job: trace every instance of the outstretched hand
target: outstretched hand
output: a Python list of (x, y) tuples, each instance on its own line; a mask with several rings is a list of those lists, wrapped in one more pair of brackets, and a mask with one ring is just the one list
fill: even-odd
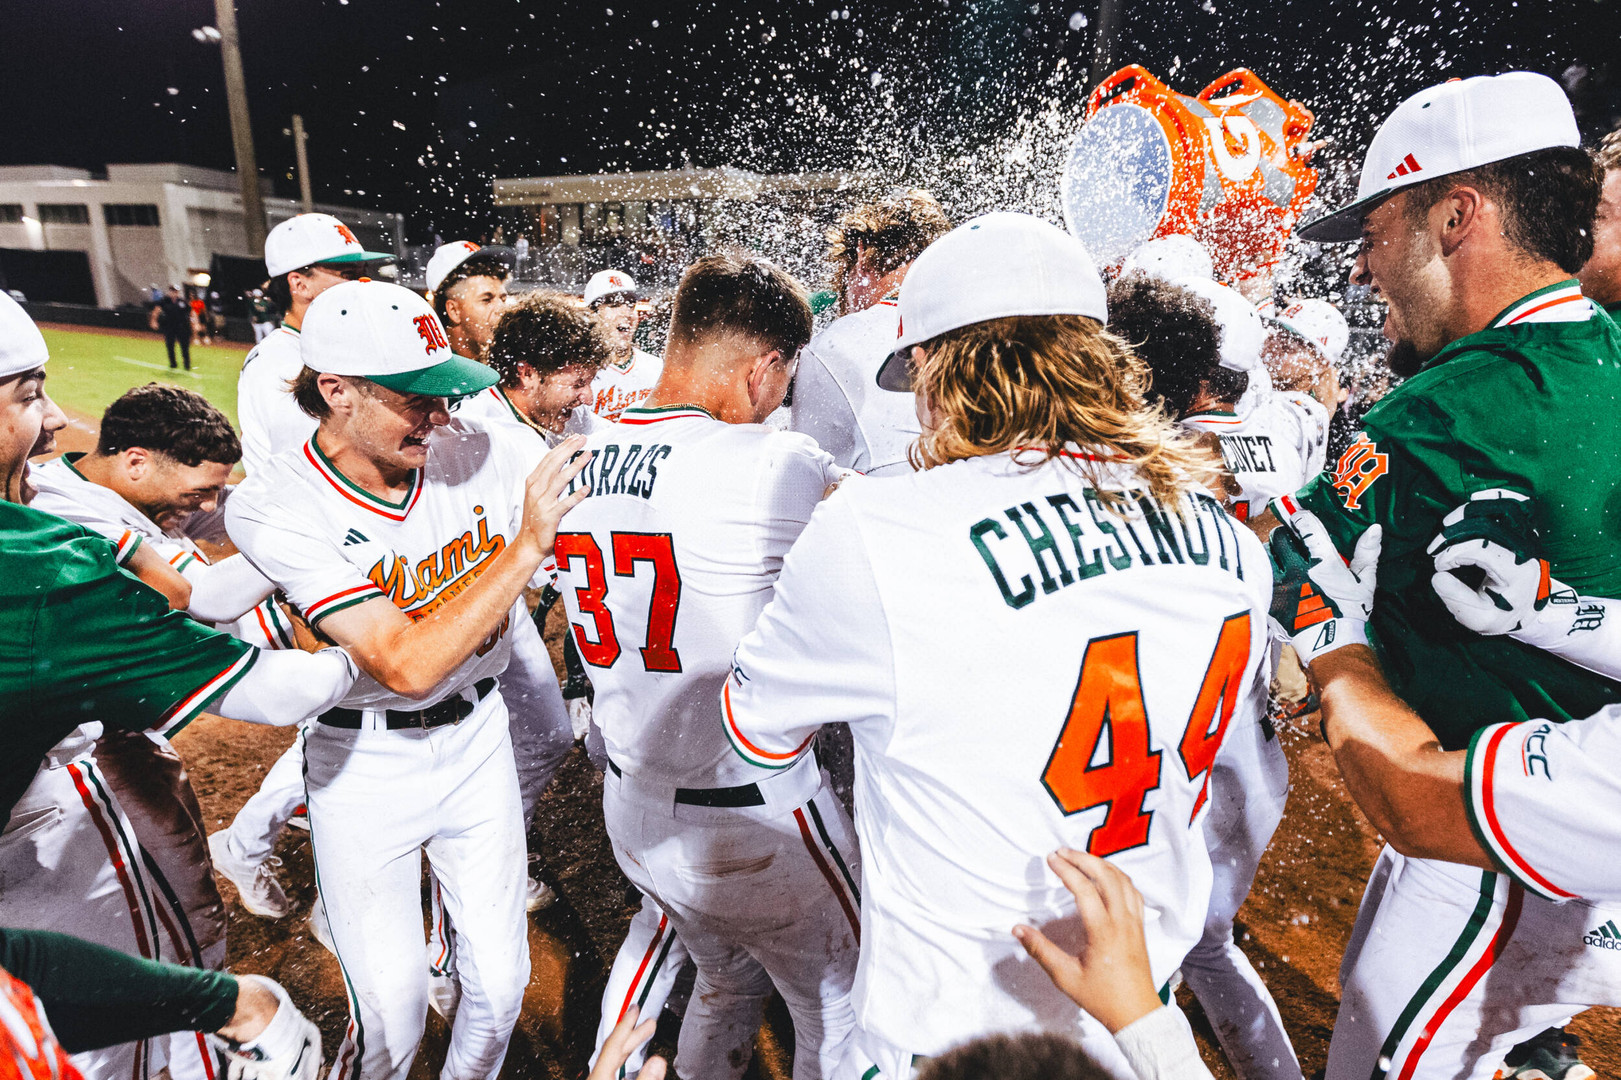
[[(596, 1064), (586, 1080), (613, 1080), (635, 1048), (647, 1042), (653, 1035), (657, 1025), (657, 1015), (638, 1025), (639, 1011), (637, 1006), (631, 1005), (605, 1041)], [(666, 1061), (657, 1056), (647, 1059), (639, 1074), (640, 1080), (664, 1080), (666, 1073)]]
[(576, 435), (565, 439), (547, 453), (527, 478), (526, 485), (522, 535), (537, 544), (542, 557), (553, 556), (558, 528), (564, 515), (588, 496), (589, 490), (583, 483), (565, 495), (570, 483), (591, 460), (591, 454), (580, 453), (585, 444), (585, 437)]
[(1012, 933), (1066, 995), (1113, 1033), (1162, 1006), (1153, 982), (1145, 939), (1142, 898), (1128, 875), (1104, 859), (1069, 849), (1060, 849), (1047, 857), (1048, 865), (1074, 896), (1085, 940), (1078, 955), (1071, 955), (1031, 925), (1016, 926)]

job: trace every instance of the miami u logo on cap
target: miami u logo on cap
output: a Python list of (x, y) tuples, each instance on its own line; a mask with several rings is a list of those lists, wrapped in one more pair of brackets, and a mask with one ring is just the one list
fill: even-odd
[(412, 320), (420, 337), (426, 342), (425, 351), (430, 354), (440, 349), (448, 349), (449, 346), (442, 329), (436, 317), (430, 314), (425, 314), (416, 317)]

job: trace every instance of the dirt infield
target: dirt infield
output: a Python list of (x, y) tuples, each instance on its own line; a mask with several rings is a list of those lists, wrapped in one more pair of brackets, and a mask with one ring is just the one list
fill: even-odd
[[(1239, 915), (1237, 934), (1244, 949), (1274, 992), (1308, 1078), (1323, 1070), (1337, 1002), (1337, 966), (1353, 923), (1363, 883), (1380, 846), (1377, 836), (1351, 804), (1325, 747), (1313, 735), (1284, 731), (1293, 784), (1286, 816), (1261, 868), (1251, 898)], [(559, 903), (531, 918), (529, 938), (534, 973), (505, 1070), (506, 1078), (569, 1080), (584, 1075), (607, 971), (634, 908), (627, 903), (626, 883), (614, 863), (601, 822), (600, 777), (577, 749), (542, 803), (534, 828), (535, 849), (544, 856), (546, 877), (560, 893)], [(230, 915), (229, 961), (233, 971), (266, 973), (282, 981), (322, 1028), (329, 1054), (335, 1048), (347, 1015), (337, 962), (308, 935), (304, 922), (313, 893), (307, 834), (291, 829), (280, 847), (283, 880), (297, 910), (279, 923), (247, 915), (224, 884)], [(175, 740), (186, 760), (211, 828), (223, 827), (255, 788), (294, 733), (205, 717)], [(1621, 1011), (1595, 1009), (1577, 1020), (1575, 1028), (1586, 1040), (1585, 1060), (1604, 1077), (1621, 1076)], [(773, 1008), (752, 1076), (786, 1080), (788, 1059), (779, 1034), (789, 1031), (781, 1009)], [(428, 1036), (411, 1076), (429, 1080), (442, 1062), (446, 1028), (430, 1013)], [(1232, 1076), (1195, 1004), (1183, 990), (1182, 1001), (1200, 1035), (1205, 1058), (1219, 1078)], [(546, 638), (554, 646), (561, 636), (560, 612), (554, 611)], [(675, 1031), (667, 1022), (656, 1040), (668, 1047)]]

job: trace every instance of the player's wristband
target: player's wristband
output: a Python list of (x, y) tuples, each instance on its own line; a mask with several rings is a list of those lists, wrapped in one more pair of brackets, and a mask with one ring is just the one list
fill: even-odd
[(1326, 620), (1289, 637), (1290, 643), (1295, 649), (1303, 666), (1308, 666), (1313, 660), (1337, 649), (1350, 645), (1369, 645), (1365, 620), (1346, 617), (1339, 617)]

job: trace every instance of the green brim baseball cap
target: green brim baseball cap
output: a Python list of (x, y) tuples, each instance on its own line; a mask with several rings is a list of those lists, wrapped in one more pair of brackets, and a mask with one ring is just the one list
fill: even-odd
[(379, 261), (393, 261), (398, 257), (392, 253), (382, 253), (359, 250), (332, 257), (319, 259), (315, 265), (361, 263)]
[(474, 394), (494, 385), (499, 381), (498, 372), (483, 363), (453, 354), (451, 359), (424, 368), (391, 374), (364, 376), (369, 380), (399, 393), (439, 397), (459, 397)]

